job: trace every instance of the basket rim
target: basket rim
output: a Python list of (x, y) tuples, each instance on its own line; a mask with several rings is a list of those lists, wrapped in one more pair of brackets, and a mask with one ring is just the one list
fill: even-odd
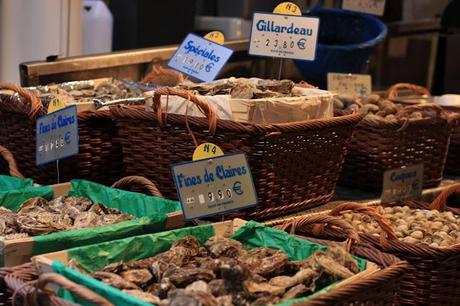
[[(359, 123), (364, 115), (357, 113), (353, 113), (337, 117), (324, 118), (285, 123), (259, 124), (249, 123), (223, 119), (217, 119), (217, 128), (221, 130), (225, 130), (249, 133), (250, 134), (259, 134), (275, 132), (285, 132), (323, 128), (328, 128), (352, 124), (355, 125)], [(117, 120), (130, 119), (135, 119), (149, 121), (159, 126), (156, 112), (119, 105), (110, 107), (110, 111), (113, 118)], [(199, 117), (187, 116), (179, 114), (167, 114), (167, 120), (170, 123), (179, 124), (185, 126), (187, 120), (189, 125), (208, 129), (209, 123), (207, 117)], [(169, 126), (167, 121), (166, 126)]]
[[(388, 240), (388, 245), (384, 246), (380, 244), (379, 236), (374, 236), (360, 232), (360, 236), (364, 240), (369, 241), (373, 244), (378, 246), (385, 252), (395, 253), (399, 256), (407, 256), (425, 258), (434, 258), (439, 259), (452, 256), (460, 256), (460, 242), (445, 248), (418, 245), (398, 240)], [(415, 201), (407, 201), (396, 203), (379, 204), (378, 206), (386, 207), (399, 206), (408, 206), (412, 209), (418, 209), (431, 210), (428, 203), (420, 201)], [(446, 211), (451, 211), (455, 214), (450, 208), (446, 208)]]

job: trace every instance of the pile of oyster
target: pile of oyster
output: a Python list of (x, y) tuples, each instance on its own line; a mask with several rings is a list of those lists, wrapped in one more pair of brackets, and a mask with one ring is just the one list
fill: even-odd
[(209, 238), (202, 247), (196, 237), (188, 236), (175, 242), (169, 250), (156, 256), (138, 261), (111, 264), (100, 270), (91, 274), (95, 278), (109, 285), (117, 288), (142, 300), (158, 305), (202, 305), (206, 306), (223, 305), (272, 305), (284, 300), (305, 296), (335, 281), (350, 277), (359, 272), (357, 264), (350, 254), (339, 246), (333, 246), (324, 251), (317, 251), (306, 260), (290, 261), (284, 252), (263, 247), (247, 249), (237, 240), (220, 237)]
[[(379, 212), (389, 220), (390, 224), (401, 241), (433, 247), (448, 247), (455, 244), (460, 243), (460, 219), (451, 212), (441, 212), (437, 210), (411, 209), (409, 206), (396, 206), (392, 207), (378, 207)], [(360, 214), (347, 212), (341, 215), (345, 219), (355, 227), (358, 231), (370, 234), (380, 234), (380, 227), (370, 217)]]
[(364, 114), (366, 118), (379, 120), (384, 119), (388, 121), (395, 121), (399, 119), (407, 120), (405, 119), (414, 120), (438, 116), (434, 111), (430, 110), (407, 112), (403, 112), (404, 106), (401, 104), (394, 103), (375, 94), (372, 94), (365, 97), (361, 98), (350, 95), (339, 95), (334, 98), (334, 110), (338, 110), (347, 113), (354, 111)]
[(140, 83), (129, 81), (113, 79), (114, 80), (108, 80), (98, 83), (92, 80), (67, 82), (56, 85), (30, 87), (28, 89), (40, 97), (46, 109), (53, 98), (59, 97), (69, 103), (77, 103), (98, 101), (102, 103), (115, 100), (126, 100), (143, 97), (143, 92), (149, 89), (143, 87)]
[(30, 199), (21, 204), (20, 208), (15, 212), (0, 206), (0, 240), (7, 240), (52, 233), (52, 232), (83, 228), (88, 228), (103, 225), (113, 224), (123, 221), (134, 219), (133, 216), (123, 214), (119, 210), (112, 208), (108, 208), (100, 204), (93, 204), (89, 199), (82, 197), (59, 197), (49, 201), (40, 197)]
[(301, 96), (303, 94), (293, 86), (296, 84), (290, 80), (274, 80), (254, 78), (238, 78), (232, 77), (227, 79), (222, 79), (207, 83), (198, 83), (186, 82), (178, 85), (179, 88), (193, 91), (197, 94), (204, 95), (230, 95), (234, 98), (243, 99), (253, 99), (277, 97)]

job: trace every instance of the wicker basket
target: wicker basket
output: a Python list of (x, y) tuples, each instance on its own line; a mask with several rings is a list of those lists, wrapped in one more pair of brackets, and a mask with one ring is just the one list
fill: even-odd
[[(109, 184), (122, 176), (121, 147), (117, 139), (117, 130), (109, 111), (86, 111), (78, 114), (80, 154), (63, 160), (59, 163), (60, 181), (68, 181), (75, 178), (87, 179), (104, 184)], [(35, 153), (36, 119), (47, 111), (42, 102), (38, 97), (25, 89), (10, 83), (0, 83), (0, 89), (10, 89), (19, 95), (0, 95), (0, 127), (3, 131), (0, 135), (0, 144), (8, 147), (14, 155), (21, 171), (25, 176), (33, 179), (42, 184), (52, 184), (57, 182), (57, 171), (55, 163), (42, 166), (36, 166)]]
[[(445, 111), (449, 112), (452, 116), (453, 122), (453, 126), (448, 153), (447, 156), (444, 173), (455, 175), (460, 175), (460, 107), (456, 106), (441, 106)], [(403, 90), (412, 94), (416, 97), (424, 96), (422, 97), (431, 96), (430, 91), (426, 88), (414, 84), (406, 83), (399, 83), (392, 86), (388, 91), (388, 98), (393, 99), (400, 96), (400, 91)]]
[(77, 304), (67, 301), (57, 296), (53, 292), (45, 287), (49, 284), (56, 284), (68, 290), (83, 299), (91, 303), (91, 305), (106, 306), (114, 305), (107, 300), (94, 293), (87, 288), (76, 284), (62, 276), (54, 273), (49, 273), (40, 275), (31, 262), (19, 266), (0, 269), (0, 287), (3, 295), (0, 298), (0, 304), (5, 305), (52, 306), (76, 306)]
[[(345, 150), (355, 125), (363, 118), (358, 113), (336, 118), (321, 119), (281, 124), (263, 124), (258, 125), (218, 119), (212, 107), (205, 101), (184, 90), (172, 88), (163, 88), (156, 91), (153, 99), (156, 112), (151, 112), (140, 109), (123, 107), (112, 107), (111, 111), (119, 128), (120, 139), (123, 149), (123, 162), (128, 175), (142, 175), (153, 181), (167, 198), (178, 198), (171, 175), (170, 164), (191, 160), (194, 149), (198, 143), (211, 142), (221, 147), (226, 153), (244, 151), (247, 155), (258, 195), (259, 207), (248, 211), (243, 217), (249, 219), (263, 219), (293, 212), (325, 203), (332, 197), (344, 157)], [(161, 95), (177, 95), (188, 99), (197, 105), (207, 118), (162, 113), (160, 100)]]
[[(407, 263), (390, 254), (386, 254), (371, 246), (360, 242), (358, 235), (350, 224), (336, 217), (324, 215), (316, 215), (297, 218), (276, 227), (288, 231), (292, 234), (297, 234), (313, 242), (328, 245), (347, 239), (345, 244), (353, 254), (374, 262), (380, 266), (381, 270), (370, 275), (349, 283), (317, 297), (309, 301), (295, 305), (392, 305), (402, 277), (408, 265)], [(321, 232), (315, 232), (314, 229), (317, 224), (327, 224)], [(311, 238), (311, 236), (317, 237), (323, 239)], [(325, 237), (330, 240), (324, 240)]]
[[(415, 120), (397, 120), (393, 121), (379, 120), (369, 116), (365, 117), (356, 128), (349, 146), (339, 183), (340, 185), (378, 192), (381, 191), (383, 180), (383, 173), (387, 170), (420, 163), (424, 164), (424, 175), (423, 182), (425, 188), (436, 186), (441, 182), (452, 130), (453, 122), (448, 115), (440, 106), (421, 104), (406, 107), (403, 112), (407, 114), (418, 111), (425, 111), (436, 112), (436, 116)], [(402, 87), (400, 83), (389, 89), (389, 99)]]
[(13, 176), (15, 177), (24, 178), (24, 177), (19, 171), (17, 167), (17, 165), (13, 155), (8, 149), (2, 146), (0, 146), (0, 174)]
[(442, 106), (445, 110), (454, 114), (455, 114), (454, 119), (454, 127), (452, 131), (451, 139), (445, 167), (445, 173), (453, 175), (460, 175), (460, 107), (448, 106)]
[[(456, 244), (446, 248), (435, 248), (427, 246), (422, 246), (398, 240), (394, 235), (389, 234), (388, 229), (384, 229), (385, 235), (381, 235), (377, 237), (365, 234), (360, 234), (361, 239), (384, 252), (389, 253), (409, 262), (409, 267), (404, 277), (401, 282), (401, 286), (396, 297), (395, 303), (401, 305), (460, 305), (460, 244)], [(428, 209), (449, 210), (457, 214), (460, 214), (460, 209), (446, 206), (446, 199), (455, 192), (460, 192), (460, 185), (453, 185), (442, 192), (431, 204), (413, 201), (408, 201), (403, 203), (389, 204), (385, 206), (398, 205), (407, 205), (413, 208), (424, 209)], [(330, 215), (336, 216), (347, 210), (364, 213), (374, 218), (376, 214), (369, 214), (367, 208), (363, 210), (363, 204), (354, 203), (348, 203), (337, 207), (330, 212)], [(376, 220), (383, 217), (381, 215)]]

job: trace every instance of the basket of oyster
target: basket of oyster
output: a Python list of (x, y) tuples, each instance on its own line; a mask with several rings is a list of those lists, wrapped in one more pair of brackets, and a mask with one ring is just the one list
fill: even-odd
[[(449, 141), (454, 123), (451, 116), (438, 105), (430, 104), (419, 104), (406, 106), (391, 101), (374, 94), (360, 98), (349, 96), (337, 96), (334, 101), (335, 113), (346, 113), (357, 110), (365, 116), (354, 131), (353, 136), (349, 145), (339, 184), (352, 187), (379, 192), (382, 187), (383, 174), (386, 170), (423, 163), (423, 183), (424, 187), (437, 186), (441, 181), (449, 145)], [(395, 90), (390, 87), (389, 98), (393, 97)]]
[(229, 221), (128, 238), (54, 253), (41, 255), (34, 258), (34, 262), (42, 273), (53, 271), (100, 294), (115, 305), (290, 305), (295, 303), (313, 299), (329, 291), (352, 287), (365, 278), (379, 271), (378, 266), (371, 262), (351, 255), (343, 247), (336, 245), (326, 247), (262, 225), (254, 221), (246, 222), (240, 219)]
[(103, 104), (113, 100), (140, 97), (143, 103), (143, 91), (117, 80), (105, 79), (63, 83), (55, 85), (24, 88), (11, 83), (0, 83), (0, 119), (3, 124), (0, 136), (0, 145), (7, 146), (14, 155), (19, 166), (19, 170), (26, 176), (35, 180), (42, 184), (55, 184), (58, 180), (54, 164), (36, 166), (35, 155), (36, 120), (47, 113), (49, 103), (54, 98), (59, 98), (68, 104), (76, 104), (78, 113), (79, 141), (79, 155), (61, 161), (60, 165), (59, 174), (61, 181), (68, 181), (74, 178), (86, 179), (105, 184), (110, 184), (123, 176), (122, 169), (121, 147), (117, 139), (117, 129), (108, 110), (96, 110), (93, 100), (96, 100)]
[(415, 305), (431, 303), (450, 305), (458, 305), (460, 301), (458, 293), (460, 289), (460, 239), (459, 230), (460, 224), (459, 209), (447, 206), (446, 201), (450, 195), (460, 191), (460, 185), (456, 184), (446, 189), (430, 204), (416, 201), (409, 201), (373, 207), (355, 203), (346, 203), (335, 208), (328, 214), (340, 216), (354, 226), (361, 234), (361, 239), (384, 252), (389, 253), (409, 262), (409, 268), (401, 283), (401, 287), (398, 293), (398, 304), (408, 304)]
[[(346, 304), (355, 305), (392, 305), (393, 303), (402, 278), (409, 264), (390, 254), (383, 252), (368, 244), (362, 243), (358, 233), (351, 224), (338, 217), (320, 214), (292, 218), (274, 227), (299, 236), (309, 241), (328, 246), (335, 245), (339, 243), (348, 249), (351, 254), (368, 260), (377, 264), (381, 269), (349, 287), (338, 288), (315, 298), (314, 301), (306, 302), (305, 305), (342, 305)], [(320, 229), (317, 227), (323, 225)]]
[[(0, 218), (0, 265), (13, 266), (27, 262), (33, 255), (60, 250), (71, 247), (78, 246), (152, 232), (183, 225), (180, 203), (155, 196), (150, 196), (108, 187), (85, 180), (74, 180), (69, 183), (63, 183), (50, 187), (31, 187), (27, 189), (22, 189), (17, 193), (11, 191), (1, 197)], [(146, 179), (126, 178), (115, 184), (115, 187), (132, 186), (136, 184), (146, 187)], [(158, 189), (150, 182), (146, 192), (153, 193)], [(27, 193), (33, 197), (21, 202)], [(52, 200), (53, 192), (55, 196)]]
[[(177, 198), (176, 188), (170, 173), (170, 165), (192, 159), (193, 152), (200, 143), (210, 142), (216, 144), (226, 153), (239, 152), (246, 153), (257, 193), (259, 206), (246, 211), (239, 216), (247, 219), (260, 220), (291, 213), (326, 203), (332, 197), (341, 168), (348, 142), (354, 128), (362, 118), (361, 114), (354, 113), (342, 116), (313, 119), (306, 117), (302, 121), (278, 123), (248, 123), (222, 117), (224, 113), (215, 100), (219, 95), (207, 95), (209, 89), (201, 90), (208, 84), (194, 84), (185, 88), (171, 87), (163, 87), (154, 91), (151, 109), (139, 109), (120, 106), (109, 108), (119, 127), (119, 134), (123, 149), (124, 164), (127, 175), (141, 175), (155, 182), (166, 197)], [(272, 86), (291, 92), (295, 88), (291, 81), (271, 81), (258, 79), (251, 83), (247, 97), (254, 94), (253, 89), (267, 93), (275, 92)], [(243, 91), (245, 86), (215, 82), (212, 93), (223, 93), (227, 95), (235, 91)], [(175, 101), (185, 101), (183, 110), (175, 112), (172, 108)], [(294, 113), (300, 114), (303, 110), (300, 106), (295, 108)]]

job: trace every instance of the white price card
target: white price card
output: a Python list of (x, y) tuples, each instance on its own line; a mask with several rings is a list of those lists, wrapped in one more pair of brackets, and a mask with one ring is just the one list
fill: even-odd
[(381, 198), (381, 203), (388, 203), (421, 197), (423, 186), (423, 164), (417, 164), (415, 165), (407, 166), (399, 168), (388, 170), (384, 172), (383, 183), (383, 188)]
[(168, 66), (183, 73), (200, 80), (206, 82), (214, 80), (218, 73), (229, 59), (233, 52), (233, 50), (212, 41), (191, 33), (189, 33), (168, 62)]
[(372, 80), (370, 75), (358, 74), (331, 73), (328, 73), (327, 78), (327, 86), (329, 91), (341, 94), (347, 94), (361, 96), (369, 95), (372, 91)]
[(382, 16), (384, 14), (385, 4), (385, 0), (343, 0), (342, 3), (342, 9), (361, 12), (376, 15)]
[(315, 60), (318, 33), (319, 23), (319, 18), (313, 17), (307, 17), (266, 13), (254, 13), (251, 30), (249, 53), (251, 55), (303, 60)]
[(78, 124), (77, 113), (77, 108), (74, 104), (41, 117), (36, 120), (36, 164), (41, 165), (78, 154), (79, 150)]
[(173, 177), (182, 207), (185, 219), (188, 220), (209, 216), (239, 209), (251, 207), (257, 205), (257, 196), (252, 177), (246, 157), (245, 153), (234, 153), (206, 159), (203, 159), (175, 164), (171, 166)]

